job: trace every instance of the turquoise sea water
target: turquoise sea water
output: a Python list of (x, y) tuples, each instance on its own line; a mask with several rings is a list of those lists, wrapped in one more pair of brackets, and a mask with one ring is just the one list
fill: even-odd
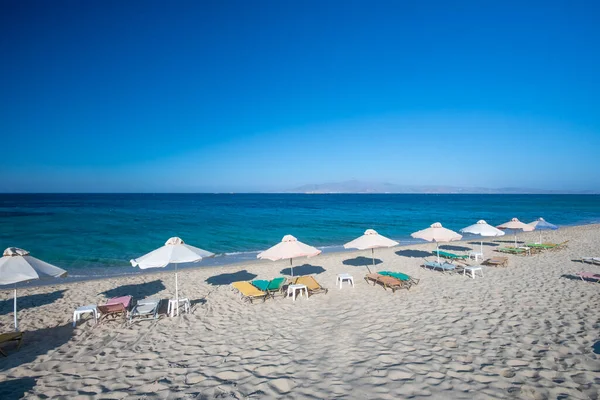
[(360, 235), (369, 227), (384, 235), (399, 240), (405, 244), (411, 241), (409, 234), (438, 221), (450, 229), (458, 230), (481, 219), (496, 226), (515, 216), (527, 223), (541, 216), (558, 226), (600, 222), (600, 196), (592, 195), (420, 195), (416, 194), (328, 195), (276, 194), (0, 194), (0, 248), (14, 246), (29, 250), (33, 255), (68, 270), (71, 276), (110, 275), (136, 272), (127, 261), (163, 245), (170, 236), (179, 236), (192, 245), (223, 255), (204, 262), (200, 265), (222, 264), (255, 258), (256, 251), (263, 250), (278, 242), (287, 233), (309, 244), (336, 250), (344, 243)]

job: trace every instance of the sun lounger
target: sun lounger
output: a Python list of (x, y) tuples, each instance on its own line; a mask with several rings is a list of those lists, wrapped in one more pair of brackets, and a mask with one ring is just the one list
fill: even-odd
[(154, 319), (158, 319), (158, 311), (160, 304), (161, 300), (154, 298), (146, 298), (138, 301), (136, 305), (132, 310), (129, 317), (129, 322), (130, 324), (136, 321)]
[(122, 296), (109, 299), (105, 305), (99, 305), (97, 308), (101, 315), (99, 321), (100, 322), (104, 319), (111, 318), (113, 319), (121, 315), (124, 319), (127, 317), (127, 313), (131, 305), (132, 296)]
[(526, 249), (522, 248), (506, 247), (502, 248), (498, 248), (493, 251), (504, 253), (516, 255), (522, 255), (526, 254)]
[(435, 261), (428, 261), (423, 264), (423, 267), (428, 268), (435, 270), (439, 270), (443, 272), (443, 273), (448, 272), (455, 272), (456, 268), (456, 265), (447, 262), (439, 263)]
[[(20, 349), (22, 343), (23, 337), (23, 333), (21, 332), (12, 332), (8, 333), (0, 334), (0, 344), (1, 344), (13, 341), (17, 341), (17, 350)], [(0, 347), (0, 355), (6, 357), (7, 355)]]
[(251, 284), (260, 290), (266, 292), (272, 296), (276, 293), (281, 293), (285, 282), (287, 278), (281, 277), (270, 280), (255, 280), (251, 281)]
[(233, 288), (241, 294), (243, 300), (248, 301), (252, 303), (255, 300), (259, 299), (265, 301), (269, 293), (261, 290), (254, 286), (250, 282), (244, 281), (238, 281), (231, 284)]
[(439, 250), (434, 250), (433, 253), (434, 255), (438, 255), (441, 257), (453, 260), (464, 260), (469, 258), (469, 256), (467, 255), (459, 255), (452, 253), (444, 251)]
[(364, 279), (368, 282), (373, 282), (373, 285), (378, 284), (384, 288), (385, 290), (390, 289), (394, 292), (399, 289), (403, 289), (404, 288), (409, 289), (410, 285), (408, 282), (400, 280), (391, 276), (382, 275), (378, 273), (371, 273), (366, 275)]
[(497, 256), (488, 259), (481, 263), (485, 265), (497, 266), (501, 266), (506, 267), (508, 264), (508, 257), (505, 257)]
[(306, 285), (309, 293), (309, 296), (314, 294), (321, 293), (327, 293), (328, 289), (325, 288), (320, 285), (313, 276), (309, 275), (301, 276), (293, 280), (293, 284), (301, 284)]
[(596, 264), (600, 264), (600, 257), (582, 257), (581, 260), (584, 263)]
[(600, 283), (600, 275), (599, 273), (589, 272), (580, 272), (576, 274), (582, 279), (580, 280), (586, 281), (588, 280), (595, 281), (595, 283)]
[(385, 276), (390, 276), (404, 282), (407, 282), (409, 285), (409, 289), (414, 285), (418, 284), (420, 280), (412, 277), (406, 274), (398, 272), (386, 271), (380, 271), (379, 274)]

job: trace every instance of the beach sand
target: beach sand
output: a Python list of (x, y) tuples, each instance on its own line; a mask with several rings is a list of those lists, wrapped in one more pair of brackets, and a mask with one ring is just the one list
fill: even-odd
[[(376, 258), (382, 261), (376, 268), (403, 272), (422, 280), (415, 288), (393, 292), (368, 285), (363, 278), (368, 269), (362, 264), (370, 262), (370, 252), (346, 252), (296, 260), (295, 273), (311, 272), (330, 292), (295, 301), (280, 297), (263, 303), (247, 304), (228, 285), (235, 280), (277, 277), (287, 262), (260, 262), (223, 267), (180, 270), (180, 292), (192, 301), (192, 312), (175, 319), (163, 316), (157, 321), (144, 321), (128, 326), (120, 321), (106, 322), (95, 327), (88, 317), (73, 330), (71, 315), (76, 306), (99, 303), (115, 295), (174, 297), (173, 272), (20, 289), (19, 293), (20, 327), (27, 334), (19, 352), (13, 344), (4, 347), (9, 357), (0, 358), (0, 398), (164, 398), (239, 399), (243, 398), (372, 399), (424, 398), (455, 399), (553, 398), (598, 399), (600, 383), (600, 284), (586, 283), (573, 276), (577, 271), (600, 271), (600, 267), (573, 261), (583, 256), (600, 256), (600, 224), (565, 228), (543, 235), (554, 243), (569, 240), (567, 248), (528, 257), (510, 256), (507, 268), (485, 267), (484, 278), (471, 279), (458, 274), (450, 275), (421, 269), (424, 253), (435, 248), (435, 244), (414, 245), (375, 251)], [(12, 291), (0, 291), (0, 322), (3, 333), (12, 329)], [(356, 287), (335, 288), (336, 273), (352, 273)], [(479, 243), (452, 242), (449, 249), (479, 247)], [(538, 232), (518, 235), (520, 240), (537, 240)], [(507, 235), (494, 245), (511, 243), (513, 236)], [(487, 255), (494, 255), (493, 246), (483, 245)]]

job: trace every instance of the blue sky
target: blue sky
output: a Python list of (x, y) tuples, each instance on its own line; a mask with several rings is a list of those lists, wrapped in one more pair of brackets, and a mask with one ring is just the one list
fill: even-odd
[(0, 3), (0, 133), (4, 149), (0, 162), (0, 192), (68, 192), (245, 191), (285, 189), (305, 184), (354, 179), (409, 184), (600, 190), (600, 100), (599, 3), (595, 1), (496, 1), (166, 1), (18, 1)]

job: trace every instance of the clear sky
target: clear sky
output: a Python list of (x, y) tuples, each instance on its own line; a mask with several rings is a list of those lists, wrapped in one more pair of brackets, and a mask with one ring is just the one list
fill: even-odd
[(0, 2), (0, 133), (3, 151), (0, 160), (0, 191), (66, 192), (245, 191), (286, 189), (305, 184), (353, 179), (408, 184), (600, 190), (600, 1), (358, 1), (338, 0), (316, 1), (50, 1), (4, 0)]

